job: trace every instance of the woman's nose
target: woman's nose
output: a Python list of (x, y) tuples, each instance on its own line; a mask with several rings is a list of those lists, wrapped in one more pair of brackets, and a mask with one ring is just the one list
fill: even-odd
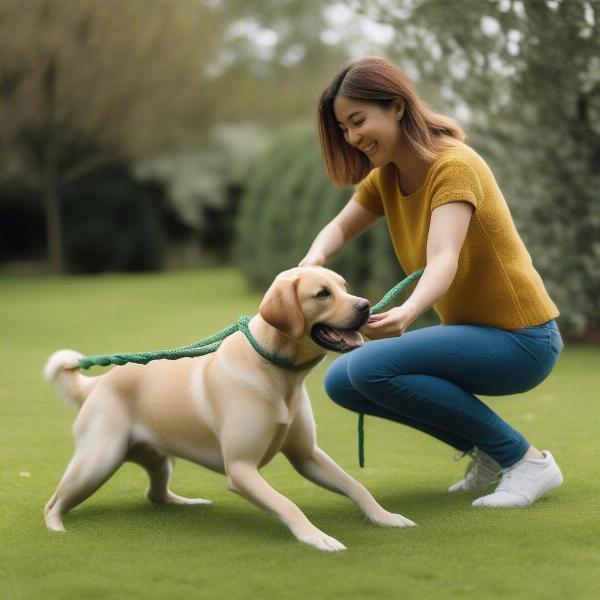
[(348, 140), (351, 145), (356, 146), (359, 144), (362, 139), (362, 137), (359, 133), (355, 132), (353, 132), (349, 130), (348, 133)]

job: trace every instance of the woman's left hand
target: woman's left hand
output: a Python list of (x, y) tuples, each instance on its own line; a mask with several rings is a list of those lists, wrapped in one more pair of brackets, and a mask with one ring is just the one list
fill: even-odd
[(359, 330), (362, 334), (371, 339), (379, 339), (399, 336), (403, 334), (411, 323), (417, 318), (416, 312), (408, 303), (401, 306), (393, 308), (388, 311), (376, 315), (372, 315), (364, 326)]

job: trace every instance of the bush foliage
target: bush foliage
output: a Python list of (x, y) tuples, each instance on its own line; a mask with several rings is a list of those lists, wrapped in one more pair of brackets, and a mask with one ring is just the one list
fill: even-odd
[[(262, 287), (269, 285), (277, 273), (296, 266), (305, 255), (318, 232), (341, 210), (352, 194), (352, 188), (335, 188), (327, 177), (319, 153), (319, 145), (313, 133), (302, 128), (288, 129), (276, 139), (248, 177), (246, 191), (242, 198), (236, 226), (234, 259), (253, 286)], [(383, 218), (371, 228), (352, 242), (327, 265), (343, 275), (348, 281), (355, 293), (370, 294), (381, 294), (400, 280), (404, 275), (395, 256), (385, 222)]]
[(149, 190), (132, 179), (124, 168), (114, 167), (85, 177), (64, 189), (62, 215), (64, 226), (64, 250), (69, 272), (94, 273), (109, 271), (148, 271), (160, 268), (165, 248), (165, 237), (160, 217), (160, 212)]

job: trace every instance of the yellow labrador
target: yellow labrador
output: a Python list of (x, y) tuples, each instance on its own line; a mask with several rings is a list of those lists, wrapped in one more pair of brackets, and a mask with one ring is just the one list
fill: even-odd
[(215, 353), (196, 358), (119, 366), (98, 377), (85, 377), (78, 372), (79, 353), (66, 349), (51, 355), (44, 373), (65, 399), (81, 407), (73, 429), (77, 448), (53, 496), (45, 506), (45, 522), (50, 531), (64, 531), (63, 515), (94, 493), (126, 460), (140, 464), (149, 475), (148, 499), (155, 503), (210, 504), (208, 500), (182, 498), (168, 488), (172, 467), (170, 456), (179, 456), (226, 475), (229, 489), (278, 516), (298, 540), (325, 551), (344, 550), (345, 546), (313, 525), (295, 504), (272, 488), (258, 472), (281, 450), (298, 472), (320, 486), (349, 497), (375, 524), (393, 527), (413, 526), (413, 521), (382, 509), (365, 487), (352, 478), (316, 445), (315, 423), (303, 379), (328, 349), (344, 353), (364, 343), (358, 330), (369, 319), (369, 301), (348, 294), (343, 277), (323, 267), (299, 267), (281, 273), (271, 285), (248, 328), (262, 347), (299, 365), (300, 370), (281, 369), (260, 356), (240, 331), (227, 338)]

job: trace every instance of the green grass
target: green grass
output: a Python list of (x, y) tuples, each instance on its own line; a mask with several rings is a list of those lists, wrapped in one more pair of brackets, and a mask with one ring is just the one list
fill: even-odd
[(158, 275), (53, 278), (8, 277), (0, 278), (0, 436), (0, 599), (71, 598), (345, 598), (594, 598), (600, 566), (599, 430), (600, 348), (571, 346), (566, 349), (555, 372), (540, 386), (527, 394), (490, 400), (490, 404), (540, 448), (551, 448), (565, 473), (566, 484), (528, 509), (487, 511), (470, 508), (471, 495), (448, 495), (444, 489), (461, 476), (465, 463), (452, 463), (452, 450), (410, 429), (371, 418), (366, 419), (367, 468), (360, 470), (356, 461), (356, 418), (327, 400), (321, 384), (327, 364), (319, 366), (308, 379), (321, 447), (349, 472), (363, 482), (386, 508), (413, 518), (420, 527), (407, 530), (388, 530), (369, 525), (349, 501), (303, 480), (280, 455), (262, 473), (274, 487), (298, 504), (315, 525), (346, 544), (348, 551), (329, 555), (298, 543), (278, 520), (228, 491), (224, 477), (181, 460), (177, 464), (171, 486), (176, 493), (213, 499), (213, 507), (154, 507), (144, 499), (145, 475), (139, 467), (127, 463), (100, 491), (66, 517), (67, 535), (47, 533), (41, 510), (54, 489), (73, 451), (70, 429), (75, 416), (40, 377), (44, 361), (56, 348), (71, 347), (88, 354), (174, 347), (202, 338), (230, 324), (238, 315), (255, 313), (260, 297), (247, 291), (240, 277), (230, 270)]

